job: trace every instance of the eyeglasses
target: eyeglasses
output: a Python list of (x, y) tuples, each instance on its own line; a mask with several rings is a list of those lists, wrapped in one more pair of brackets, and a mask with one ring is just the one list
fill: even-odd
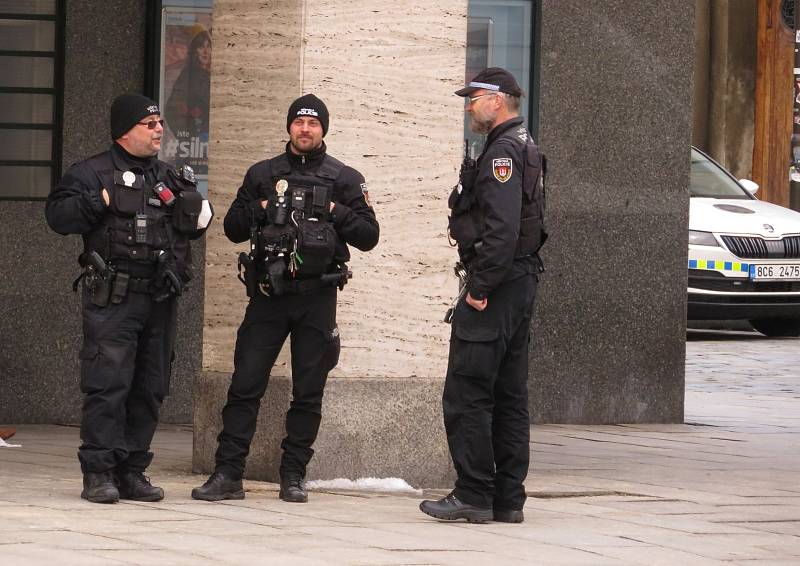
[(476, 101), (482, 97), (486, 96), (490, 96), (497, 95), (500, 93), (494, 92), (488, 92), (476, 96), (474, 97), (467, 97), (465, 100), (466, 105), (473, 105)]
[(160, 119), (158, 120), (152, 120), (145, 122), (137, 122), (137, 125), (141, 125), (146, 126), (150, 130), (154, 130), (159, 124), (163, 128), (165, 125), (165, 119)]

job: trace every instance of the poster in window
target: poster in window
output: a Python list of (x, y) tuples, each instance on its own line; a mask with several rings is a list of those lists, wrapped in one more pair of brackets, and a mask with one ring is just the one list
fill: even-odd
[(162, 51), (160, 93), (160, 104), (166, 125), (160, 158), (177, 166), (190, 165), (204, 185), (207, 180), (208, 161), (210, 78), (212, 47), (211, 22), (211, 9), (166, 7), (162, 15)]

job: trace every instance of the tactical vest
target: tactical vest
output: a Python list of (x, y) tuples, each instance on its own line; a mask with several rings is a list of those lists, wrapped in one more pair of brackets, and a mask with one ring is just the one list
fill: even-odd
[[(503, 138), (509, 139), (518, 147), (523, 161), (522, 182), (522, 197), (519, 234), (515, 251), (515, 257), (522, 257), (536, 254), (546, 240), (547, 234), (544, 221), (546, 200), (545, 196), (545, 157), (539, 153), (538, 148), (524, 126), (506, 132), (492, 143), (496, 143)], [(480, 244), (484, 223), (484, 215), (482, 209), (478, 206), (474, 183), (477, 170), (473, 160), (471, 167), (465, 157), (465, 163), (462, 167), (458, 186), (453, 189), (448, 203), (452, 213), (449, 224), (449, 233), (457, 242), (462, 261), (470, 261), (476, 253), (476, 246)]]
[(325, 273), (333, 262), (338, 236), (330, 219), (330, 204), (333, 198), (333, 185), (345, 164), (325, 154), (319, 167), (312, 173), (301, 173), (292, 168), (288, 156), (284, 153), (271, 160), (269, 164), (270, 186), (261, 188), (267, 200), (267, 220), (260, 229), (261, 243), (256, 255), (269, 262), (279, 256), (287, 263), (295, 262), (288, 266), (293, 273), (311, 277)]
[(271, 187), (267, 187), (267, 197), (275, 194), (277, 185), (280, 180), (286, 180), (289, 188), (300, 187), (326, 186), (332, 192), (334, 183), (344, 166), (342, 162), (327, 154), (323, 156), (321, 164), (314, 173), (302, 173), (293, 170), (287, 154), (283, 153), (269, 161), (270, 174), (272, 181)]
[(540, 154), (537, 146), (525, 128), (521, 127), (516, 131), (518, 135), (527, 134), (524, 151), (525, 161), (523, 172), (523, 195), (521, 211), (520, 230), (515, 254), (517, 257), (531, 255), (538, 252), (548, 237), (545, 224), (545, 208), (546, 204), (545, 181), (545, 168), (546, 158)]
[[(116, 169), (110, 152), (105, 152), (89, 159), (88, 164), (95, 172), (102, 186), (108, 189), (110, 201), (107, 212), (97, 227), (84, 236), (84, 252), (97, 251), (105, 261), (117, 266), (140, 265), (148, 263), (156, 263), (159, 253), (171, 250), (175, 257), (181, 277), (190, 276), (191, 259), (189, 241), (186, 235), (180, 233), (173, 224), (173, 207), (168, 206), (158, 198), (142, 169), (134, 167), (126, 171)], [(161, 181), (178, 197), (182, 191), (197, 191), (194, 183), (179, 176), (175, 169), (166, 163), (156, 160), (156, 182)]]

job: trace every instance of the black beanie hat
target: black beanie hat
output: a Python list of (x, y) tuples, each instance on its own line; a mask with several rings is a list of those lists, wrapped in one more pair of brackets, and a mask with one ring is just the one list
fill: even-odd
[(295, 100), (289, 108), (287, 119), (287, 133), (289, 130), (290, 125), (295, 118), (304, 116), (308, 116), (316, 118), (320, 121), (322, 128), (324, 137), (328, 131), (329, 119), (329, 115), (328, 110), (324, 102), (312, 94), (307, 94)]
[(157, 103), (149, 98), (137, 93), (127, 93), (116, 97), (112, 104), (110, 115), (111, 132), (112, 140), (116, 140), (122, 136), (127, 132), (138, 122), (143, 118), (155, 114), (161, 114)]

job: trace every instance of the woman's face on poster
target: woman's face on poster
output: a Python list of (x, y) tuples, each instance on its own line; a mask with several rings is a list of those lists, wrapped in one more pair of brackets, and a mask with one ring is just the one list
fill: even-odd
[(206, 34), (203, 39), (199, 41), (195, 48), (195, 58), (199, 67), (207, 71), (210, 71), (212, 48), (210, 38)]

